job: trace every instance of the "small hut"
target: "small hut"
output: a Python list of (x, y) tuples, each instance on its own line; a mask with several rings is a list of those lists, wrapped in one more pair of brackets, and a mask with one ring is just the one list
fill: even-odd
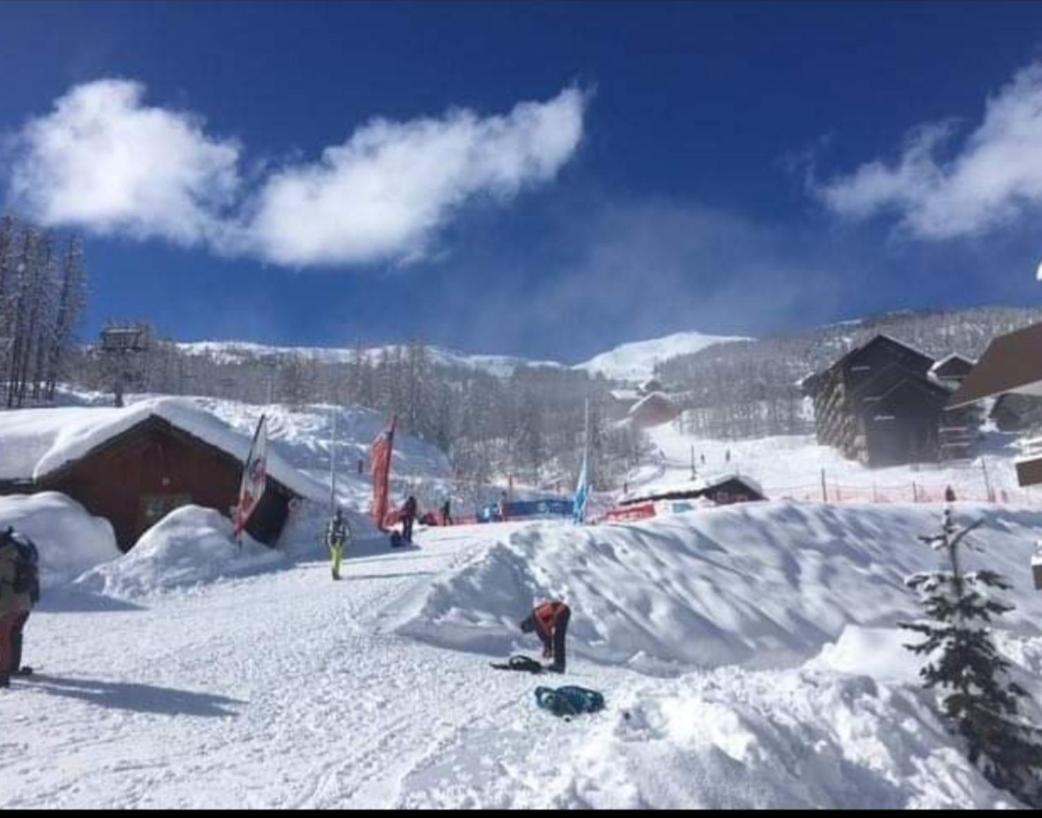
[[(127, 408), (74, 407), (0, 412), (0, 494), (29, 494), (44, 491), (58, 491), (80, 502), (90, 513), (110, 520), (119, 545), (125, 552), (133, 546), (141, 534), (177, 507), (193, 503), (227, 513), (237, 504), (243, 464), (251, 438), (234, 430), (191, 401), (168, 398), (144, 401)], [(325, 489), (284, 462), (276, 453), (269, 451), (267, 488), (245, 530), (258, 541), (274, 545), (282, 530), (295, 499), (323, 499)]]

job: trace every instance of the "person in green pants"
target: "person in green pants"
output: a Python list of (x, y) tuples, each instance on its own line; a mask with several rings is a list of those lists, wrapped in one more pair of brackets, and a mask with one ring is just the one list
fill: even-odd
[(335, 581), (340, 579), (339, 570), (345, 547), (350, 538), (350, 530), (346, 520), (340, 509), (337, 508), (327, 527), (326, 536), (326, 544), (330, 551), (332, 562), (332, 576)]

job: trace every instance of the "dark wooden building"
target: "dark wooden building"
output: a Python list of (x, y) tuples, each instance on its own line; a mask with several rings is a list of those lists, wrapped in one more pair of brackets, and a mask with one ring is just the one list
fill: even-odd
[[(954, 408), (965, 407), (988, 398), (999, 398), (992, 412), (998, 410), (1012, 414), (1020, 403), (1019, 421), (1024, 431), (1030, 433), (1038, 428), (1038, 419), (1033, 413), (1042, 394), (1042, 323), (1037, 323), (1016, 331), (995, 337), (950, 400), (948, 405)], [(1020, 486), (1042, 485), (1042, 455), (1037, 440), (1024, 441), (1025, 454), (1014, 461)], [(999, 409), (1005, 402), (1005, 410)]]
[(837, 447), (847, 457), (873, 467), (937, 460), (943, 456), (962, 457), (972, 442), (972, 413), (945, 414), (945, 407), (963, 367), (953, 355), (943, 361), (945, 381), (933, 370), (937, 364), (931, 357), (887, 335), (877, 335), (866, 343), (848, 352), (832, 366), (801, 381), (801, 388), (813, 399), (818, 443)]
[[(91, 514), (109, 519), (121, 550), (128, 551), (145, 531), (174, 509), (189, 503), (213, 508), (228, 516), (237, 502), (243, 463), (249, 440), (217, 425), (221, 422), (209, 415), (201, 425), (196, 417), (189, 423), (178, 423), (185, 410), (146, 412), (133, 408), (125, 410), (97, 410), (103, 412), (137, 412), (129, 424), (114, 422), (88, 435), (89, 442), (68, 459), (51, 457), (42, 461), (43, 467), (21, 476), (0, 478), (0, 494), (58, 491), (80, 502)], [(302, 483), (307, 480), (294, 472), (288, 479), (288, 467), (281, 463), (275, 469), (286, 482), (274, 476), (269, 454), (269, 473), (265, 493), (247, 525), (247, 532), (258, 541), (273, 545), (281, 532), (294, 500), (301, 497), (302, 489), (288, 487), (285, 482)], [(17, 413), (0, 413), (0, 448), (4, 445), (4, 420), (15, 414), (37, 411), (61, 412), (66, 410), (21, 410)], [(200, 427), (218, 428), (220, 434), (200, 433)], [(90, 410), (75, 409), (78, 418)], [(242, 457), (228, 450), (242, 448)]]
[(695, 480), (690, 483), (644, 490), (627, 496), (619, 502), (620, 507), (662, 500), (688, 500), (706, 498), (719, 505), (725, 505), (738, 502), (762, 501), (767, 499), (762, 489), (756, 481), (750, 478), (736, 474), (728, 474), (705, 480)]

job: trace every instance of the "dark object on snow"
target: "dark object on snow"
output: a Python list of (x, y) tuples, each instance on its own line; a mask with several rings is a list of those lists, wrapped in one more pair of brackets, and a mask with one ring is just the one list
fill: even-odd
[(499, 664), (490, 662), (490, 666), (496, 669), (500, 669), (518, 671), (525, 671), (536, 674), (542, 673), (545, 669), (541, 663), (536, 660), (524, 655), (515, 655), (510, 657), (506, 663)]
[(563, 686), (556, 689), (540, 686), (534, 692), (538, 706), (549, 711), (554, 715), (560, 717), (569, 717), (585, 713), (594, 713), (604, 709), (605, 703), (603, 695), (597, 691), (577, 686)]
[(405, 543), (401, 534), (396, 531), (392, 531), (390, 535), (390, 546), (394, 548), (399, 547), (404, 547), (406, 543)]
[(953, 489), (950, 485), (946, 487), (945, 496), (945, 500), (948, 502), (952, 502), (956, 500), (956, 496)]
[(536, 607), (529, 616), (518, 625), (523, 633), (536, 632), (543, 644), (543, 658), (553, 658), (553, 665), (550, 669), (556, 672), (565, 672), (565, 642), (568, 624), (570, 619), (570, 610), (566, 603), (558, 600), (544, 602)]
[(408, 543), (412, 543), (412, 533), (413, 525), (417, 515), (418, 504), (414, 496), (410, 495), (405, 502), (402, 509), (401, 516), (403, 527), (402, 538)]

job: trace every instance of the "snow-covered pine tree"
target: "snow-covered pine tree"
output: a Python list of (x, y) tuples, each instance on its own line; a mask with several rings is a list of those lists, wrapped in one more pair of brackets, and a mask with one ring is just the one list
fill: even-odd
[(1017, 717), (1018, 699), (1028, 696), (1023, 688), (1004, 677), (1011, 663), (996, 650), (988, 622), (1014, 608), (989, 596), (990, 590), (1005, 590), (1011, 587), (1000, 574), (987, 570), (964, 573), (960, 565), (960, 550), (969, 533), (983, 523), (982, 519), (964, 527), (956, 527), (950, 506), (944, 512), (941, 532), (918, 538), (946, 556), (952, 570), (918, 573), (906, 579), (906, 584), (920, 594), (926, 618), (899, 626), (924, 635), (925, 641), (904, 647), (932, 658), (920, 671), (926, 689), (938, 687), (946, 691), (941, 700), (944, 714), (967, 743), (968, 757), (994, 786), (1010, 791), (1030, 806), (1042, 807), (1042, 730)]

